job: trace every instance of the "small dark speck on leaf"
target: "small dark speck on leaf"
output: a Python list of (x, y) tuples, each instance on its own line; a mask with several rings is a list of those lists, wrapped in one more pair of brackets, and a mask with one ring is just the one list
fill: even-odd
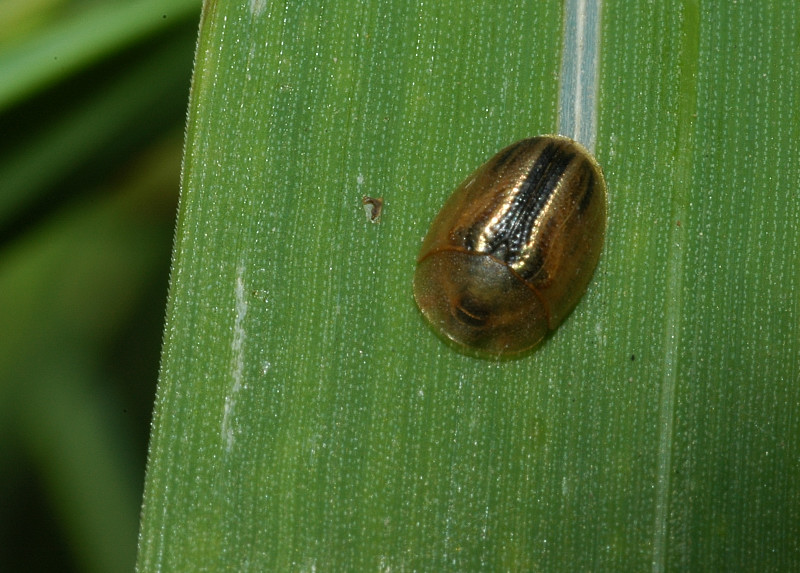
[(382, 197), (378, 198), (369, 197), (365, 195), (362, 199), (362, 203), (368, 220), (373, 223), (377, 223), (381, 217), (384, 201)]

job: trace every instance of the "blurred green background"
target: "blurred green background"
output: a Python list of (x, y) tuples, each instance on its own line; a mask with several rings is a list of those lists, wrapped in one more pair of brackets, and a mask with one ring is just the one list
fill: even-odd
[(185, 120), (200, 5), (200, 0), (0, 0), (0, 277), (0, 321), (4, 331), (0, 351), (0, 562), (4, 571), (116, 571), (133, 569), (151, 412), (157, 377)]

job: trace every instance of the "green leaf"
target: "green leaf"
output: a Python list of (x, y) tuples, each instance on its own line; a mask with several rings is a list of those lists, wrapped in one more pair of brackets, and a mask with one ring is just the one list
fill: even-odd
[(0, 561), (7, 570), (73, 570), (106, 572), (128, 570), (134, 562), (149, 413), (141, 405), (152, 401), (159, 335), (154, 318), (163, 312), (164, 286), (177, 190), (182, 127), (200, 2), (183, 0), (6, 0), (0, 3), (0, 133), (0, 315), (5, 332), (0, 349), (0, 490), (4, 501)]
[[(194, 13), (198, 4), (196, 0), (127, 0), (120, 2), (96, 2), (80, 9), (68, 17), (61, 17), (40, 25), (37, 33), (26, 36), (24, 40), (9, 43), (0, 50), (0, 109), (4, 109), (36, 91), (70, 75), (92, 63), (160, 31), (172, 24), (172, 19), (182, 19)], [(21, 24), (37, 15), (18, 9), (23, 14), (19, 18)], [(10, 2), (6, 10), (13, 15), (14, 10)]]
[[(9, 431), (0, 434), (0, 446), (8, 475), (31, 463), (36, 465), (36, 486), (46, 493), (48, 528), (59, 525), (81, 570), (103, 572), (129, 569), (135, 558), (136, 510), (140, 484), (136, 474), (137, 462), (125, 408), (130, 402), (120, 399), (120, 381), (104, 361), (110, 352), (103, 346), (115, 338), (132, 313), (140, 311), (144, 290), (161, 273), (162, 248), (169, 231), (160, 222), (177, 180), (178, 147), (172, 139), (151, 150), (150, 156), (139, 158), (137, 174), (105, 196), (78, 203), (59, 212), (4, 249), (0, 269), (0, 316), (9, 335), (0, 347), (0, 420)], [(23, 532), (37, 522), (37, 507), (29, 507), (20, 522), (8, 527)], [(8, 555), (17, 563), (38, 563), (23, 546)], [(16, 508), (16, 500), (9, 500), (9, 514)], [(8, 477), (3, 485), (14, 485), (14, 479)], [(19, 457), (24, 463), (7, 464)]]
[[(675, 7), (641, 1), (606, 5), (601, 20), (596, 150), (609, 184), (609, 227), (604, 255), (587, 294), (566, 322), (534, 352), (514, 360), (486, 360), (456, 350), (435, 336), (414, 306), (410, 286), (418, 248), (432, 217), (455, 186), (478, 165), (508, 142), (556, 129), (565, 14), (559, 3), (336, 3), (219, 2), (206, 3), (189, 112), (183, 186), (162, 366), (148, 469), (140, 539), (139, 570), (229, 569), (234, 570), (789, 570), (800, 566), (800, 417), (800, 293), (798, 171), (800, 17), (790, 1), (706, 6), (690, 1)], [(360, 202), (363, 195), (385, 198), (380, 223), (367, 222)]]
[(188, 80), (187, 69), (191, 64), (191, 43), (181, 30), (172, 30), (172, 36), (150, 54), (117, 70), (114, 77), (100, 85), (95, 84), (87, 97), (79, 98), (74, 106), (60, 99), (61, 109), (56, 119), (48, 118), (40, 125), (30, 127), (21, 134), (7, 154), (0, 159), (0, 179), (3, 183), (3, 192), (0, 196), (0, 224), (8, 223), (38, 201), (82, 165), (87, 163), (96, 165), (95, 170), (105, 167), (116, 151), (130, 154), (129, 148), (147, 135), (172, 123), (178, 110), (185, 106), (185, 93)]

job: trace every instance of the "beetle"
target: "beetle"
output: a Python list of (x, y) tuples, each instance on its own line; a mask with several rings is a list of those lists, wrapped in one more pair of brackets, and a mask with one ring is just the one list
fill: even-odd
[(557, 135), (545, 135), (519, 141), (501, 150), (473, 173), (455, 190), (433, 221), (420, 249), (413, 285), (414, 297), (422, 313), (440, 334), (462, 345), (493, 354), (519, 353), (536, 346), (548, 332), (556, 329), (575, 306), (586, 289), (597, 265), (604, 241), (606, 227), (607, 195), (606, 183), (600, 165), (583, 146), (569, 138)]

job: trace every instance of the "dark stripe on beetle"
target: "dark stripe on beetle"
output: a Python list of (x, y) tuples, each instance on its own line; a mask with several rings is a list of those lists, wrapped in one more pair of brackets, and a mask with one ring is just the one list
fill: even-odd
[(586, 173), (585, 180), (580, 181), (580, 184), (583, 188), (584, 193), (578, 206), (578, 212), (582, 213), (588, 208), (592, 198), (595, 185), (595, 177), (592, 169), (587, 169), (582, 171)]
[(509, 264), (516, 263), (530, 238), (534, 222), (558, 186), (565, 172), (575, 157), (574, 153), (567, 152), (561, 144), (549, 143), (542, 150), (520, 186), (507, 212), (492, 230), (494, 234), (487, 243), (487, 252)]
[(522, 146), (528, 142), (528, 140), (523, 140), (515, 144), (508, 147), (497, 159), (492, 167), (493, 171), (497, 172), (504, 168), (507, 164), (511, 162), (512, 158), (519, 150)]

